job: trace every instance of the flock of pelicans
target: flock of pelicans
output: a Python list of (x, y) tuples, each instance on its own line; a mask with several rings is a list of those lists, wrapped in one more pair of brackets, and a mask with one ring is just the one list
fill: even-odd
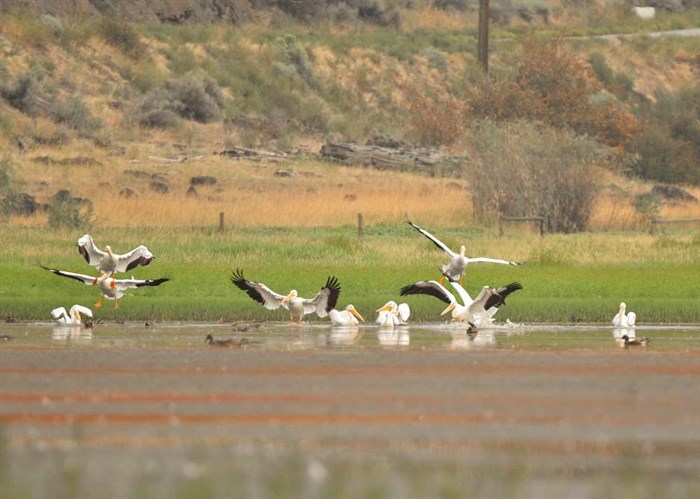
[[(509, 295), (523, 288), (519, 282), (513, 282), (501, 287), (484, 286), (474, 300), (462, 285), (468, 263), (482, 262), (509, 265), (521, 265), (519, 262), (483, 257), (472, 258), (465, 256), (466, 248), (462, 245), (458, 254), (429, 232), (409, 221), (410, 225), (431, 241), (448, 256), (448, 261), (441, 268), (441, 277), (437, 280), (423, 280), (403, 287), (400, 291), (400, 296), (424, 294), (432, 296), (448, 304), (440, 315), (450, 314), (452, 322), (467, 323), (467, 335), (473, 339), (480, 328), (487, 326), (494, 322), (494, 316)], [(76, 280), (90, 286), (98, 285), (101, 295), (94, 307), (100, 308), (104, 298), (115, 301), (115, 309), (120, 308), (119, 301), (127, 289), (148, 286), (158, 286), (170, 279), (117, 279), (115, 274), (129, 271), (139, 266), (149, 265), (155, 258), (146, 246), (142, 245), (124, 254), (115, 254), (109, 245), (103, 250), (97, 247), (90, 235), (86, 234), (77, 240), (78, 250), (88, 264), (95, 267), (100, 275), (95, 276), (71, 272), (40, 266), (56, 275)], [(333, 326), (356, 326), (365, 320), (361, 313), (350, 303), (340, 310), (336, 309), (341, 288), (338, 279), (329, 275), (325, 284), (313, 298), (301, 298), (295, 289), (283, 294), (274, 291), (265, 284), (247, 279), (238, 268), (230, 277), (231, 283), (244, 292), (252, 299), (271, 311), (283, 307), (288, 310), (291, 321), (300, 324), (306, 315), (315, 314), (320, 318), (329, 317)], [(641, 345), (646, 346), (650, 339), (636, 337), (634, 330), (637, 315), (633, 312), (626, 313), (626, 304), (621, 302), (619, 310), (612, 320), (613, 325), (620, 333), (615, 335), (621, 346)], [(376, 311), (377, 315), (375, 322), (379, 327), (394, 327), (406, 324), (410, 316), (409, 304), (390, 301)], [(92, 326), (92, 311), (87, 307), (75, 304), (68, 312), (62, 307), (53, 309), (51, 313), (56, 322), (65, 325), (80, 325), (86, 315), (86, 326)], [(205, 339), (209, 344), (220, 345), (229, 344), (224, 340), (216, 340), (210, 336)], [(445, 287), (446, 280), (457, 296)]]

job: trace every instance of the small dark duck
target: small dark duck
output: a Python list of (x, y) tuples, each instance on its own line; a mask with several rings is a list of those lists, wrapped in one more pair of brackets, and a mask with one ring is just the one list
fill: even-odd
[(646, 347), (651, 341), (651, 339), (646, 337), (636, 338), (630, 338), (626, 333), (620, 337), (619, 342), (620, 346), (624, 348), (628, 348), (631, 346), (639, 346)]

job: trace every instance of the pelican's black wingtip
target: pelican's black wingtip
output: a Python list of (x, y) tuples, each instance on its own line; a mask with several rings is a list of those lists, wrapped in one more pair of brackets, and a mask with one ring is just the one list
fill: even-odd
[(234, 271), (231, 271), (230, 281), (234, 284), (239, 285), (237, 284), (246, 280), (245, 278), (244, 278), (242, 269), (238, 268)]

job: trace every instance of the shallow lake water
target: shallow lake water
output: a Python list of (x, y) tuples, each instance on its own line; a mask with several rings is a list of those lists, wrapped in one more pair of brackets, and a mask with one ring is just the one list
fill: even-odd
[[(498, 325), (470, 339), (465, 328), (431, 322), (384, 330), (366, 323), (356, 328), (335, 328), (320, 322), (300, 326), (283, 323), (194, 324), (129, 322), (100, 324), (91, 329), (57, 326), (50, 323), (0, 324), (0, 370), (0, 497), (467, 497), (697, 497), (700, 492), (700, 325), (636, 327), (635, 336), (652, 338), (648, 346), (621, 348), (617, 340), (622, 332), (603, 325)], [(209, 346), (204, 340), (209, 333), (216, 339), (235, 339), (233, 347)]]

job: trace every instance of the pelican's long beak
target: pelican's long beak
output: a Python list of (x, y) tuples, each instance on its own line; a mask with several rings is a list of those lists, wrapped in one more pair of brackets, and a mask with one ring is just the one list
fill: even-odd
[(76, 311), (77, 318), (79, 322), (83, 322), (82, 321), (81, 315), (79, 311)]
[(441, 316), (446, 314), (452, 311), (455, 307), (455, 303), (452, 303), (446, 307), (440, 314)]
[(291, 292), (289, 294), (285, 296), (282, 300), (282, 303), (286, 303), (292, 299), (293, 295)]
[(380, 308), (376, 310), (377, 313), (383, 311), (391, 311), (391, 306), (387, 304)]
[(111, 248), (111, 246), (107, 245), (106, 244), (105, 248), (110, 256), (111, 257), (115, 256), (114, 255), (113, 252)]
[(358, 310), (356, 310), (353, 306), (351, 309), (350, 307), (350, 312), (361, 321), (364, 322), (365, 322), (365, 320)]

